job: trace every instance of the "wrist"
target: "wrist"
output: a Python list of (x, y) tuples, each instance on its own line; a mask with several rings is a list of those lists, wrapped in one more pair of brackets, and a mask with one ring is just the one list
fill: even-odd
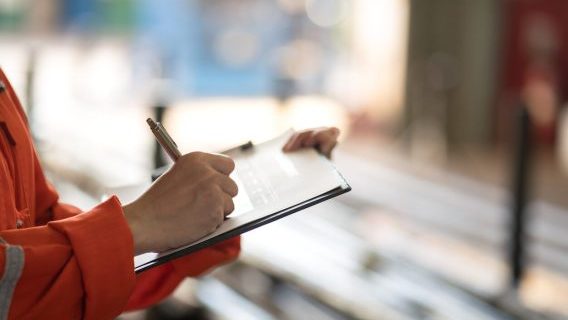
[(145, 236), (145, 232), (143, 231), (142, 224), (139, 217), (139, 211), (136, 207), (135, 203), (131, 203), (122, 207), (124, 215), (128, 225), (131, 232), (132, 237), (134, 246), (134, 255), (136, 255), (151, 251), (146, 240)]

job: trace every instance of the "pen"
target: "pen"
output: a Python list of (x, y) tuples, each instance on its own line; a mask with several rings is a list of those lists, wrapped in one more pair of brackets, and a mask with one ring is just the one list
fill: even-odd
[(181, 158), (181, 154), (178, 149), (176, 144), (171, 137), (167, 132), (160, 122), (156, 123), (153, 119), (149, 118), (146, 120), (152, 132), (156, 138), (159, 144), (163, 147), (166, 152), (175, 163), (180, 156)]

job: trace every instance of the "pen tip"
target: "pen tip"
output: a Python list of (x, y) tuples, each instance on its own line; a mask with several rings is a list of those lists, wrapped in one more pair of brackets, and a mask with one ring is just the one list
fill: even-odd
[(157, 126), (156, 122), (152, 119), (151, 118), (147, 118), (146, 122), (147, 122), (151, 129), (153, 129)]

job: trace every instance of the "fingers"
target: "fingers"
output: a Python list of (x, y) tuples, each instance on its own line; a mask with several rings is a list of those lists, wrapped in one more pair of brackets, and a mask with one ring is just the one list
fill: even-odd
[(207, 154), (210, 158), (210, 163), (213, 168), (223, 174), (228, 175), (235, 169), (235, 164), (233, 160), (227, 156), (219, 155)]
[(339, 134), (339, 130), (335, 128), (331, 128), (328, 130), (316, 132), (313, 136), (312, 146), (316, 146), (319, 151), (327, 157), (329, 158), (333, 149), (337, 144), (337, 139)]
[(212, 168), (219, 172), (223, 174), (228, 175), (234, 170), (235, 166), (234, 161), (230, 158), (226, 156), (217, 154), (203, 153), (199, 153), (199, 157), (204, 161), (210, 164)]
[(287, 152), (296, 150), (302, 147), (303, 142), (312, 134), (312, 131), (301, 131), (293, 134), (283, 148), (283, 151)]
[(298, 132), (292, 135), (283, 148), (284, 153), (297, 150), (301, 148), (310, 147), (314, 147), (329, 158), (333, 149), (337, 144), (337, 139), (339, 135), (339, 130), (333, 127), (331, 128), (326, 128), (314, 129)]
[(229, 214), (233, 212), (235, 208), (233, 200), (231, 196), (225, 193), (223, 195), (223, 196), (224, 217), (225, 217), (229, 215)]
[(216, 223), (217, 221), (215, 228), (210, 232), (212, 232), (221, 226), (225, 220), (226, 215), (225, 213), (225, 209), (226, 208), (222, 207), (216, 212)]
[(328, 158), (331, 158), (331, 153), (337, 144), (337, 141), (332, 141), (334, 142), (327, 142), (323, 144), (321, 144), (318, 148), (319, 151)]
[(223, 204), (224, 210), (224, 215), (225, 217), (234, 211), (235, 207), (234, 204), (233, 199), (238, 193), (238, 187), (236, 183), (230, 178), (224, 175), (219, 181), (219, 185), (222, 191)]
[(217, 182), (219, 186), (221, 195), (221, 199), (223, 206), (223, 212), (225, 217), (234, 211), (235, 208), (233, 200), (233, 197), (237, 195), (238, 191), (238, 187), (236, 183), (232, 179), (227, 176), (223, 176), (219, 175), (218, 182)]
[(227, 176), (222, 176), (219, 178), (219, 182), (218, 182), (220, 186), (222, 191), (227, 194), (231, 197), (235, 197), (238, 193), (238, 187), (236, 183), (230, 178)]

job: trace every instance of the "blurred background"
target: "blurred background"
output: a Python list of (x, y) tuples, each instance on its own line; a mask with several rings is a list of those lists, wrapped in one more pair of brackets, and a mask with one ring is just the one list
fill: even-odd
[(147, 181), (153, 169), (168, 163), (144, 122), (148, 116), (162, 121), (184, 153), (194, 150), (217, 151), (251, 140), (260, 142), (291, 128), (338, 126), (343, 132), (334, 160), (354, 189), (350, 193), (244, 235), (241, 259), (202, 278), (186, 280), (171, 298), (152, 309), (122, 315), (126, 319), (568, 319), (568, 113), (568, 3), (564, 0), (167, 0), (0, 0), (0, 63), (24, 105), (45, 170), (65, 200), (87, 210), (99, 201), (106, 190)]

